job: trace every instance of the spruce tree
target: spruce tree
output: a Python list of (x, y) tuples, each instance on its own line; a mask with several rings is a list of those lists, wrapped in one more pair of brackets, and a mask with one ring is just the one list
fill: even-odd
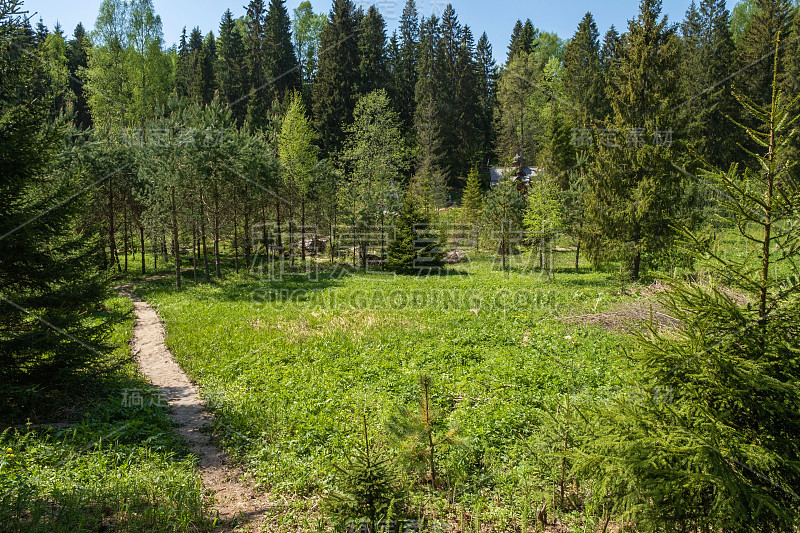
[(585, 128), (597, 120), (602, 120), (606, 114), (606, 105), (603, 80), (601, 75), (599, 34), (595, 23), (592, 14), (587, 12), (580, 23), (575, 34), (567, 45), (563, 62), (564, 91), (567, 98), (575, 107), (576, 115), (575, 124)]
[(415, 97), (415, 89), (417, 82), (417, 67), (419, 56), (420, 35), (419, 18), (416, 6), (415, 0), (407, 0), (400, 20), (399, 49), (397, 62), (393, 74), (393, 88), (392, 95), (399, 114), (402, 125), (402, 131), (407, 133), (409, 143), (411, 146), (414, 136), (414, 120), (417, 101)]
[(358, 24), (355, 7), (351, 0), (335, 0), (326, 25), (320, 39), (319, 65), (312, 95), (314, 124), (320, 135), (321, 157), (333, 156), (341, 150), (345, 137), (343, 126), (351, 122), (359, 79), (359, 61)]
[(538, 31), (533, 25), (530, 19), (527, 19), (522, 28), (520, 35), (520, 39), (519, 51), (523, 53), (528, 54), (532, 52), (538, 35)]
[(102, 251), (96, 227), (79, 223), (78, 218), (88, 207), (88, 197), (75, 192), (89, 189), (91, 180), (67, 171), (72, 163), (62, 151), (65, 126), (63, 122), (55, 123), (49, 118), (50, 100), (31, 94), (35, 87), (47, 74), (24, 34), (25, 23), (20, 1), (12, 0), (0, 5), (0, 88), (0, 151), (3, 155), (3, 164), (0, 168), (0, 285), (0, 382), (3, 412), (16, 414), (15, 409), (38, 410), (26, 402), (36, 395), (40, 397), (79, 374), (87, 377), (86, 368), (96, 363), (95, 370), (100, 372), (109, 348), (106, 343), (108, 324), (97, 317), (105, 294), (101, 265)]
[(475, 57), (478, 76), (478, 113), (474, 120), (479, 142), (480, 165), (487, 167), (493, 153), (495, 143), (494, 114), (497, 103), (497, 82), (499, 75), (497, 66), (493, 56), (492, 47), (485, 31), (478, 40)]
[(267, 56), (267, 63), (268, 81), (270, 85), (270, 92), (282, 101), (286, 98), (287, 94), (301, 89), (301, 73), (297, 57), (292, 43), (291, 22), (284, 0), (271, 0), (264, 22), (265, 44), (265, 52)]
[[(785, 39), (790, 34), (793, 11), (790, 0), (756, 0), (755, 10), (738, 43), (738, 73), (735, 79), (736, 89), (759, 105), (767, 105), (771, 94), (772, 72), (772, 62), (767, 59), (774, 54), (775, 44), (779, 34)], [(785, 73), (785, 67), (783, 63), (779, 65), (778, 79), (783, 84)]]
[(590, 420), (578, 470), (593, 477), (599, 500), (612, 501), (616, 515), (630, 517), (641, 531), (735, 531), (739, 532), (792, 531), (800, 519), (796, 489), (800, 483), (800, 445), (796, 436), (800, 431), (800, 328), (796, 317), (800, 311), (800, 272), (797, 265), (800, 235), (797, 230), (796, 207), (800, 197), (800, 183), (792, 177), (784, 152), (793, 133), (792, 99), (784, 98), (779, 89), (780, 66), (774, 57), (770, 100), (765, 107), (742, 95), (737, 98), (759, 126), (743, 128), (758, 146), (757, 167), (741, 169), (737, 164), (705, 174), (724, 192), (723, 210), (746, 244), (736, 255), (722, 253), (716, 236), (682, 227), (686, 246), (709, 271), (711, 286), (695, 277), (668, 279), (669, 289), (661, 294), (666, 313), (680, 321), (680, 326), (667, 333), (652, 324), (628, 353), (634, 366), (625, 383), (629, 388), (604, 403)]
[(203, 42), (200, 69), (201, 91), (202, 102), (209, 105), (218, 89), (216, 72), (217, 66), (217, 47), (215, 38), (213, 32), (209, 32)]
[(80, 81), (83, 72), (88, 66), (89, 53), (92, 45), (90, 40), (82, 24), (78, 23), (73, 32), (73, 39), (69, 41), (67, 49), (67, 56), (70, 75), (69, 86), (70, 90), (75, 98), (74, 104), (75, 118), (76, 125), (84, 129), (91, 127), (92, 123), (84, 86)]
[(269, 68), (267, 52), (266, 31), (266, 8), (263, 0), (251, 0), (248, 5), (245, 19), (247, 26), (244, 43), (245, 51), (245, 63), (247, 67), (247, 81), (244, 92), (248, 95), (247, 110), (247, 121), (251, 127), (263, 128), (267, 125), (273, 96), (272, 89), (268, 82)]
[(436, 237), (436, 231), (431, 227), (432, 219), (417, 206), (415, 199), (412, 194), (406, 194), (403, 200), (402, 207), (394, 220), (395, 239), (389, 244), (385, 269), (401, 274), (414, 274), (423, 276), (437, 273), (443, 264), (441, 244)]
[(479, 247), (479, 223), (483, 208), (483, 191), (482, 191), (480, 174), (477, 168), (472, 168), (468, 174), (461, 205), (461, 217), (464, 223), (470, 226), (471, 233), (474, 239), (476, 251)]
[(613, 24), (604, 36), (603, 42), (600, 55), (600, 68), (606, 82), (611, 71), (617, 63), (619, 59), (620, 48), (621, 44), (621, 37)]
[(614, 249), (615, 255), (626, 262), (631, 279), (639, 279), (643, 259), (657, 265), (669, 249), (673, 235), (671, 218), (680, 216), (682, 189), (680, 175), (673, 167), (674, 156), (670, 134), (674, 118), (670, 110), (676, 99), (676, 78), (678, 62), (678, 41), (673, 30), (661, 16), (661, 0), (641, 0), (639, 17), (629, 22), (629, 30), (624, 39), (619, 61), (610, 71), (608, 92), (613, 110), (613, 120), (599, 144), (589, 182), (587, 213), (596, 238), (589, 245), (595, 257)]
[(523, 25), (522, 21), (518, 19), (513, 28), (509, 44), (506, 65), (519, 53), (522, 48), (522, 37)]
[(362, 96), (373, 91), (386, 88), (388, 78), (385, 24), (383, 17), (374, 6), (370, 6), (360, 22), (359, 29), (359, 54), (360, 58), (359, 71), (360, 81), (358, 91)]
[(191, 73), (189, 45), (187, 36), (186, 27), (183, 27), (178, 47), (174, 78), (175, 78), (175, 91), (179, 96), (184, 98), (189, 96), (191, 81), (192, 77)]
[(239, 126), (243, 123), (245, 116), (245, 79), (246, 71), (242, 63), (242, 58), (244, 54), (244, 45), (241, 35), (237, 29), (231, 12), (228, 8), (223, 15), (220, 25), (220, 35), (217, 45), (219, 58), (217, 70), (217, 81), (219, 88), (221, 101), (230, 106), (232, 110), (234, 119)]

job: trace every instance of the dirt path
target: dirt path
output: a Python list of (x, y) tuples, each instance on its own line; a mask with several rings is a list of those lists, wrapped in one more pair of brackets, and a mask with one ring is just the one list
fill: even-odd
[(272, 506), (267, 495), (259, 494), (241, 469), (231, 466), (225, 455), (212, 444), (206, 434), (200, 432), (200, 428), (213, 418), (199, 398), (197, 388), (175, 361), (165, 344), (165, 329), (155, 309), (129, 291), (129, 287), (140, 282), (118, 286), (120, 294), (130, 298), (133, 302), (136, 318), (131, 345), (132, 352), (136, 358), (142, 372), (155, 386), (159, 387), (172, 410), (172, 417), (178, 424), (177, 432), (189, 441), (192, 452), (197, 455), (204, 485), (213, 495), (213, 509), (220, 514), (217, 531), (258, 531), (263, 523), (264, 512)]

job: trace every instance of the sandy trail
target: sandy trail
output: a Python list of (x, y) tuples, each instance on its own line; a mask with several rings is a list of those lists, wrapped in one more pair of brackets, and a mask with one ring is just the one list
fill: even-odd
[(201, 426), (211, 421), (213, 417), (206, 409), (199, 397), (197, 388), (175, 361), (165, 344), (165, 328), (155, 309), (129, 291), (131, 283), (119, 287), (120, 293), (133, 301), (136, 319), (131, 344), (131, 348), (142, 372), (155, 386), (159, 387), (172, 412), (172, 417), (178, 425), (176, 432), (188, 440), (193, 453), (197, 455), (204, 485), (213, 495), (213, 508), (219, 515), (217, 531), (258, 531), (263, 524), (264, 513), (272, 506), (268, 496), (255, 490), (252, 482), (241, 469), (230, 465), (226, 455), (211, 443), (208, 436), (200, 431)]

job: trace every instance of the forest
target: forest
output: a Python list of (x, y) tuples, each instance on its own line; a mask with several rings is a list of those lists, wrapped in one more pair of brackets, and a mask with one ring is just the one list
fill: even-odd
[[(530, 19), (509, 21), (509, 45), (500, 52), (460, 20), (452, 4), (438, 15), (420, 16), (415, 0), (407, 0), (397, 29), (390, 34), (379, 8), (334, 0), (329, 13), (315, 13), (307, 0), (290, 13), (284, 0), (250, 0), (243, 17), (221, 12), (219, 28), (184, 30), (168, 47), (152, 0), (103, 0), (93, 27), (50, 28), (32, 19), (21, 0), (0, 0), (0, 423), (0, 521), (16, 531), (209, 531), (218, 529), (191, 454), (170, 429), (168, 410), (157, 405), (132, 412), (119, 391), (149, 390), (131, 354), (134, 308), (122, 289), (154, 306), (167, 329), (166, 342), (216, 418), (209, 432), (258, 484), (287, 503), (263, 527), (278, 531), (389, 531), (402, 517), (429, 531), (796, 531), (800, 530), (800, 174), (796, 165), (800, 151), (800, 7), (790, 0), (692, 1), (678, 23), (665, 18), (660, 0), (642, 0), (624, 28), (600, 29), (587, 12), (570, 37), (542, 31)], [(88, 483), (111, 465), (119, 477)]]

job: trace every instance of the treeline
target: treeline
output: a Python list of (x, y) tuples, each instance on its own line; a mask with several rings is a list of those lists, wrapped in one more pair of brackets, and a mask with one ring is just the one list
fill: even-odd
[[(41, 23), (20, 35), (18, 43), (40, 54), (50, 74), (40, 89), (53, 95), (52, 114), (71, 113), (74, 137), (125, 158), (130, 165), (107, 180), (92, 216), (103, 220), (112, 262), (118, 239), (129, 249), (128, 226), (152, 233), (154, 248), (167, 249), (168, 216), (148, 216), (135, 203), (162, 205), (133, 191), (141, 188), (125, 176), (156, 183), (136, 150), (161, 137), (176, 109), (193, 109), (191, 116), (202, 116), (211, 107), (227, 114), (223, 135), (237, 133), (236, 150), (255, 141), (274, 159), (255, 174), (230, 150), (226, 166), (238, 169), (232, 181), (258, 183), (265, 199), (249, 206), (223, 204), (219, 229), (240, 248), (237, 230), (252, 223), (255, 211), (282, 231), (292, 225), (306, 226), (305, 213), (328, 230), (347, 219), (368, 226), (397, 214), (385, 204), (408, 189), (423, 209), (432, 213), (461, 196), (470, 169), (478, 169), (481, 188), (487, 188), (489, 163), (509, 167), (513, 161), (538, 168), (533, 197), (552, 198), (556, 210), (534, 216), (549, 218), (598, 264), (623, 259), (635, 279), (642, 269), (674, 263), (672, 220), (700, 224), (715, 208), (714, 194), (697, 174), (703, 167), (752, 162), (753, 143), (732, 126), (732, 121), (748, 123), (732, 93), (759, 105), (770, 97), (770, 61), (779, 38), (781, 87), (790, 95), (798, 90), (797, 9), (787, 0), (746, 0), (730, 14), (721, 0), (693, 2), (680, 25), (669, 24), (661, 12), (661, 1), (644, 0), (625, 32), (610, 28), (601, 39), (591, 13), (587, 13), (570, 41), (537, 29), (530, 20), (514, 25), (506, 61), (498, 68), (485, 32), (476, 42), (471, 28), (460, 23), (451, 4), (439, 16), (419, 17), (414, 0), (407, 1), (397, 31), (387, 38), (385, 19), (374, 6), (365, 11), (348, 0), (335, 0), (329, 14), (315, 14), (306, 1), (290, 17), (282, 0), (251, 0), (245, 16), (235, 19), (229, 9), (223, 14), (218, 34), (183, 30), (178, 47), (165, 50), (160, 20), (149, 0), (105, 0), (91, 35), (79, 24), (68, 42), (58, 26), (51, 34)], [(370, 96), (382, 104), (371, 109), (397, 128), (388, 162), (358, 163), (375, 155), (367, 150), (352, 158), (358, 102)], [(295, 93), (313, 131), (303, 180), (299, 183), (282, 164), (277, 140)], [(176, 208), (183, 213), (193, 201), (177, 192)], [(182, 225), (177, 238), (184, 244), (195, 227)], [(529, 202), (521, 198), (515, 205), (520, 222)], [(137, 136), (137, 147), (113, 148)], [(359, 211), (358, 218), (343, 211), (345, 204)], [(195, 128), (202, 124), (189, 121), (180, 127)], [(467, 213), (470, 222), (485, 217)], [(225, 202), (234, 201), (226, 186)], [(375, 189), (388, 197), (376, 200)]]

